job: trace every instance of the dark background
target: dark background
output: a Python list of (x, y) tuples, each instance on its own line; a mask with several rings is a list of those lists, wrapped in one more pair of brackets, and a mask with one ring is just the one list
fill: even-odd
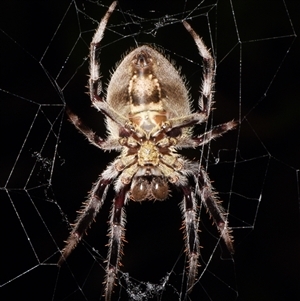
[[(207, 1), (197, 10), (198, 1), (120, 1), (120, 10), (113, 14), (103, 42), (101, 69), (105, 86), (108, 82), (109, 72), (125, 51), (138, 43), (152, 43), (165, 49), (166, 53), (180, 65), (190, 85), (193, 99), (197, 99), (201, 75), (201, 62), (193, 42), (179, 21), (186, 16), (182, 11), (192, 11), (190, 23), (211, 49), (212, 41), (218, 64), (214, 118), (214, 125), (234, 119), (242, 122), (238, 130), (227, 134), (212, 143), (210, 155), (203, 154), (208, 160), (210, 176), (230, 212), (229, 220), (234, 229), (236, 253), (231, 259), (221, 242), (214, 253), (217, 233), (204, 211), (201, 215), (202, 272), (207, 261), (213, 256), (209, 266), (191, 296), (191, 300), (287, 300), (297, 298), (300, 292), (299, 203), (299, 112), (299, 42), (295, 37), (299, 32), (300, 1), (233, 1), (236, 28), (229, 1), (219, 1), (217, 9), (208, 5), (214, 2)], [(30, 299), (51, 300), (99, 300), (102, 292), (103, 260), (106, 256), (107, 226), (112, 191), (83, 243), (78, 246), (67, 263), (59, 271), (55, 264), (68, 233), (67, 219), (73, 221), (92, 184), (117, 153), (104, 153), (89, 144), (70, 124), (64, 114), (65, 103), (71, 107), (86, 123), (104, 137), (103, 117), (90, 107), (89, 98), (86, 94), (88, 45), (98, 21), (103, 16), (110, 1), (103, 1), (104, 6), (84, 1), (2, 1), (0, 5), (1, 139), (1, 226), (2, 230), (0, 300)], [(166, 294), (162, 295), (162, 300), (178, 300), (180, 291), (185, 258), (182, 254), (181, 214), (178, 206), (181, 197), (174, 191), (171, 198), (164, 202), (131, 203), (127, 207), (127, 228), (122, 270), (139, 281), (158, 283), (167, 272), (172, 271)], [(198, 151), (190, 151), (184, 154), (191, 159), (200, 157)], [(163, 26), (156, 31), (153, 30), (156, 17)], [(119, 294), (119, 285), (115, 297), (127, 298), (124, 290)], [(75, 5), (87, 15), (76, 14)], [(201, 15), (208, 12), (209, 19)]]

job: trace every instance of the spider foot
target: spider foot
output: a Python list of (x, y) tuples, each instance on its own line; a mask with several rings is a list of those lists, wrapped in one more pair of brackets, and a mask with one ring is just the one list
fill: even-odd
[(198, 263), (198, 257), (199, 257), (197, 253), (192, 253), (190, 256), (188, 264), (188, 268), (187, 283), (187, 292), (190, 293), (191, 293), (192, 290), (196, 280), (196, 277), (198, 273), (199, 264)]
[(226, 245), (228, 249), (231, 254), (234, 254), (233, 238), (232, 234), (231, 236), (232, 231), (230, 227), (228, 227), (228, 223), (226, 222), (219, 222), (217, 226), (220, 232), (222, 238)]
[(105, 301), (110, 301), (114, 286), (115, 286), (116, 272), (116, 268), (112, 267), (107, 271), (107, 275), (105, 283)]
[(67, 241), (66, 240), (66, 245), (64, 249), (62, 250), (60, 259), (59, 260), (57, 264), (59, 267), (64, 263), (66, 259), (70, 254), (75, 247), (76, 247), (79, 242), (81, 238), (78, 234), (78, 233), (74, 232), (76, 233), (71, 233), (71, 234)]

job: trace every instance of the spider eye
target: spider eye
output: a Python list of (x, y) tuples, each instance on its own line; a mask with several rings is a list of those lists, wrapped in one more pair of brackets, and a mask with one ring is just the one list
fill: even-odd
[(167, 181), (160, 177), (154, 177), (152, 180), (151, 185), (151, 189), (154, 199), (161, 200), (165, 200), (168, 196), (169, 192), (169, 188), (167, 182)]
[(130, 194), (130, 198), (134, 201), (142, 201), (148, 198), (149, 190), (149, 184), (147, 180), (143, 178), (140, 177), (136, 182), (134, 182), (131, 188)]

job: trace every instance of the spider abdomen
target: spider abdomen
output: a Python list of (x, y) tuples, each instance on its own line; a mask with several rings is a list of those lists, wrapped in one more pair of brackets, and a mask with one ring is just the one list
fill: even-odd
[[(188, 90), (185, 86), (184, 81), (179, 72), (173, 65), (163, 54), (149, 46), (143, 45), (129, 52), (118, 66), (112, 75), (107, 90), (107, 95), (106, 102), (116, 111), (121, 115), (127, 117), (136, 124), (139, 124), (138, 118), (141, 118), (144, 123), (144, 130), (147, 131), (155, 125), (160, 124), (168, 119), (187, 115), (191, 113)], [(107, 118), (107, 125), (109, 130), (113, 136), (117, 137), (119, 132), (119, 126), (109, 118)]]

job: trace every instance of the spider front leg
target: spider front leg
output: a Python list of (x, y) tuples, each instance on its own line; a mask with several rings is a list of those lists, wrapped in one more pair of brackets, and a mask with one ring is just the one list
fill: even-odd
[(96, 100), (103, 102), (101, 97), (99, 96), (102, 91), (102, 86), (100, 72), (100, 65), (97, 58), (97, 55), (99, 51), (100, 45), (101, 40), (102, 40), (107, 23), (117, 4), (115, 0), (110, 6), (108, 10), (102, 19), (93, 37), (92, 41), (90, 45), (90, 76), (89, 83), (90, 95), (92, 103)]
[(228, 225), (227, 216), (223, 207), (220, 200), (218, 199), (217, 194), (214, 190), (212, 186), (209, 178), (206, 172), (202, 169), (200, 169), (197, 182), (199, 187), (198, 188), (197, 193), (200, 197), (202, 202), (208, 211), (214, 223), (218, 229), (220, 233), (220, 235), (224, 241), (230, 253), (232, 254), (234, 253), (233, 240), (231, 233), (232, 231)]
[(77, 218), (72, 230), (70, 234), (68, 239), (67, 239), (65, 248), (61, 251), (61, 256), (58, 262), (59, 267), (66, 259), (77, 245), (82, 238), (86, 231), (90, 226), (103, 204), (108, 189), (112, 179), (106, 179), (101, 177), (98, 181), (94, 186), (87, 201), (86, 201), (84, 206), (82, 210)]
[(198, 49), (199, 53), (202, 58), (203, 62), (203, 79), (201, 89), (201, 94), (199, 98), (198, 103), (199, 111), (188, 115), (169, 119), (163, 126), (166, 132), (179, 128), (188, 127), (197, 124), (201, 124), (207, 120), (212, 108), (213, 100), (214, 89), (215, 69), (215, 64), (214, 59), (210, 52), (202, 40), (199, 36), (186, 21), (183, 21), (183, 24), (188, 32), (190, 33)]
[(105, 291), (105, 301), (111, 301), (111, 296), (119, 268), (121, 255), (122, 255), (123, 243), (125, 235), (125, 218), (124, 205), (126, 200), (130, 185), (125, 185), (118, 193), (114, 200), (113, 207), (111, 213), (109, 235), (110, 238), (106, 272)]
[(91, 101), (94, 107), (103, 113), (108, 117), (123, 127), (127, 127), (129, 120), (125, 117), (120, 114), (115, 110), (103, 99), (101, 95), (102, 91), (102, 87), (100, 69), (100, 64), (98, 60), (98, 55), (100, 51), (100, 44), (102, 40), (107, 23), (117, 4), (117, 1), (114, 1), (110, 6), (104, 17), (102, 19), (93, 37), (92, 41), (90, 45), (90, 71), (89, 86), (89, 90)]
[(192, 28), (186, 21), (183, 21), (183, 25), (193, 38), (196, 45), (198, 49), (199, 53), (203, 60), (203, 81), (201, 89), (201, 95), (199, 99), (198, 104), (202, 114), (206, 115), (207, 117), (210, 113), (213, 102), (214, 85), (215, 73), (215, 62), (213, 57), (200, 37)]
[(183, 226), (185, 239), (187, 258), (188, 256), (188, 265), (187, 286), (187, 290), (189, 293), (192, 289), (195, 282), (198, 270), (199, 245), (198, 230), (198, 212), (196, 201), (194, 195), (188, 186), (183, 186), (182, 188), (184, 195), (184, 199), (183, 199), (181, 207), (183, 215)]

